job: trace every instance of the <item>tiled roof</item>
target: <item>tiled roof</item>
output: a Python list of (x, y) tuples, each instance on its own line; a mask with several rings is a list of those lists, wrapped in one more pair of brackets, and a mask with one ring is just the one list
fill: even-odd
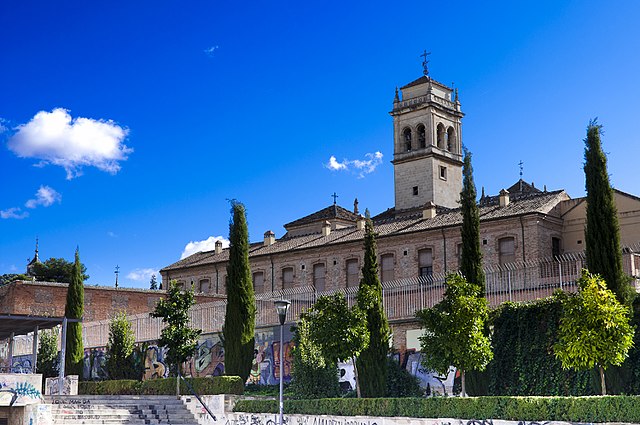
[[(570, 198), (563, 190), (549, 192), (532, 192), (509, 196), (511, 201), (506, 207), (499, 207), (498, 196), (483, 197), (483, 202), (479, 204), (480, 222), (519, 216), (527, 214), (547, 214), (562, 201)], [(399, 219), (393, 218), (393, 209), (388, 210), (374, 218), (374, 226), (379, 238), (387, 237), (460, 225), (462, 221), (460, 209), (439, 208), (436, 217), (429, 219), (423, 219), (421, 209), (417, 209), (410, 214), (408, 213)], [(265, 246), (261, 243), (251, 244), (249, 255), (251, 257), (316, 248), (336, 244), (362, 241), (364, 237), (364, 230), (359, 230), (355, 226), (332, 230), (328, 236), (314, 234), (292, 237), (283, 237), (270, 246)], [(212, 251), (196, 253), (162, 269), (162, 271), (169, 271), (204, 265), (211, 265), (215, 263), (225, 263), (228, 259), (228, 249), (224, 249), (220, 254), (216, 254)]]
[(526, 182), (522, 179), (520, 179), (513, 185), (507, 189), (506, 189), (510, 194), (519, 193), (528, 193), (533, 192), (537, 193), (541, 192), (539, 189), (535, 188), (533, 184), (530, 184)]
[(314, 213), (288, 223), (283, 226), (287, 229), (317, 222), (322, 220), (341, 219), (356, 222), (358, 215), (338, 205), (331, 205)]
[(419, 78), (401, 87), (401, 90), (422, 84), (426, 83), (430, 80), (433, 84), (438, 85), (443, 88), (447, 90), (452, 90), (451, 88), (435, 80), (434, 79), (423, 75)]

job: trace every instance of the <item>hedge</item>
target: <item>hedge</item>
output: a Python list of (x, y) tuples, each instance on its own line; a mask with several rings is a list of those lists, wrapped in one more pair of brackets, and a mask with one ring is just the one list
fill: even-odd
[[(143, 381), (131, 380), (87, 381), (80, 382), (78, 388), (79, 394), (86, 395), (174, 395), (176, 387), (175, 378), (164, 378)], [(199, 395), (232, 394), (243, 395), (244, 387), (240, 377), (235, 376), (217, 376), (213, 377), (186, 378)], [(183, 381), (180, 388), (181, 394), (189, 394), (191, 393)]]
[[(525, 397), (488, 396), (463, 398), (455, 397), (409, 398), (350, 399), (285, 400), (284, 411), (288, 414), (389, 417), (442, 418), (510, 420), (527, 421), (607, 422), (640, 422), (640, 396), (598, 396), (576, 397)], [(259, 413), (277, 413), (277, 402), (273, 400), (239, 400), (234, 407), (234, 412)]]

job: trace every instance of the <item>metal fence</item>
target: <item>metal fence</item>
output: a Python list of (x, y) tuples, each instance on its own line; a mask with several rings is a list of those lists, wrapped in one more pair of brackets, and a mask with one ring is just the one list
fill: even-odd
[[(586, 264), (584, 253), (565, 255), (553, 258), (491, 266), (485, 268), (486, 280), (486, 296), (490, 305), (494, 307), (506, 301), (532, 301), (550, 296), (556, 290), (577, 291), (576, 282)], [(383, 304), (389, 321), (413, 319), (417, 310), (432, 307), (441, 300), (444, 292), (446, 274), (434, 274), (429, 276), (383, 282)], [(283, 298), (291, 301), (288, 317), (291, 322), (297, 320), (302, 312), (313, 305), (318, 296), (342, 292), (350, 305), (354, 304), (357, 291), (357, 287), (321, 292), (316, 292), (312, 286), (305, 286), (256, 295), (256, 327), (274, 326), (280, 323), (272, 301)], [(221, 332), (224, 321), (226, 302), (222, 301), (194, 305), (189, 313), (192, 326), (202, 329), (203, 333)], [(157, 340), (163, 327), (161, 319), (151, 317), (147, 313), (128, 316), (137, 342)], [(107, 345), (109, 330), (109, 320), (83, 323), (83, 335), (85, 347), (99, 347)], [(639, 247), (625, 249), (623, 260), (626, 272), (637, 278), (640, 271), (640, 262)]]

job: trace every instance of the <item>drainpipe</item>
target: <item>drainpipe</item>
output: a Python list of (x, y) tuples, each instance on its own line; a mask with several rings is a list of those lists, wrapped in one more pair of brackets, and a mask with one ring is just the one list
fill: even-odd
[(219, 294), (219, 274), (217, 266), (217, 264), (215, 264), (215, 268), (216, 280), (216, 294)]
[(447, 273), (447, 258), (446, 239), (445, 230), (443, 229), (441, 229), (443, 238), (443, 248), (444, 268), (444, 272)]
[(274, 292), (275, 290), (275, 280), (274, 263), (273, 258), (274, 257), (270, 256), (271, 268), (271, 281), (272, 291), (270, 292)]

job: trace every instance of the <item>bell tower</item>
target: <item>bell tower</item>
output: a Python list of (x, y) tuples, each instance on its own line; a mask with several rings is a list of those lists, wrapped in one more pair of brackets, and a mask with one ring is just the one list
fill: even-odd
[(394, 123), (394, 157), (392, 163), (394, 167), (395, 212), (424, 206), (429, 200), (439, 206), (457, 208), (462, 185), (462, 147), (461, 120), (464, 115), (461, 110), (457, 91), (432, 79), (428, 74), (425, 57), (423, 76), (396, 91), (391, 115)]

